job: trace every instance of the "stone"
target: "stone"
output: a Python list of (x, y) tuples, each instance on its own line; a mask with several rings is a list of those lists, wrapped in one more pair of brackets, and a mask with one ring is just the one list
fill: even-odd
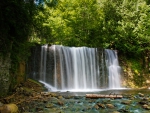
[(144, 94), (140, 93), (137, 94), (141, 97), (144, 97)]
[(146, 97), (141, 100), (145, 101), (150, 101), (150, 98)]
[(106, 104), (106, 107), (112, 109), (114, 108), (114, 105), (112, 104)]
[(98, 106), (102, 108), (105, 108), (105, 105), (100, 103), (97, 103)]
[(65, 104), (61, 101), (58, 101), (58, 105), (64, 106), (63, 105)]
[(69, 95), (65, 95), (65, 96), (62, 97), (66, 99), (71, 99), (73, 97)]
[(126, 109), (119, 109), (118, 111), (122, 113), (128, 113), (130, 112)]
[(57, 97), (58, 95), (55, 93), (51, 93), (52, 98), (53, 97)]
[(61, 99), (63, 98), (63, 97), (61, 95), (56, 98)]
[(47, 98), (44, 98), (40, 101), (44, 101), (42, 102), (45, 103), (48, 101)]
[(43, 96), (48, 96), (46, 97), (51, 96), (51, 93), (49, 92), (41, 92), (42, 97)]
[(4, 104), (4, 105), (0, 107), (0, 113), (18, 113), (18, 108), (16, 104)]
[(95, 109), (99, 109), (99, 106), (97, 105), (94, 106)]
[(145, 103), (142, 107), (147, 110), (150, 110), (150, 106), (149, 106), (146, 104)]
[(146, 101), (140, 101), (139, 104), (143, 105), (149, 103)]
[(131, 104), (131, 100), (124, 100), (120, 103), (127, 105)]
[(119, 113), (121, 112), (115, 111), (111, 112), (114, 113)]
[(58, 99), (55, 97), (51, 97), (49, 101), (54, 104), (58, 104)]
[(44, 107), (48, 108), (52, 108), (54, 105), (51, 103), (48, 104)]

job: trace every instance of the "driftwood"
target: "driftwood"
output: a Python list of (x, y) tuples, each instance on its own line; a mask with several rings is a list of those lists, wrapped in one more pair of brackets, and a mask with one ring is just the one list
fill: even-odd
[(113, 95), (114, 94), (107, 95), (95, 94), (86, 94), (86, 98), (124, 98), (122, 97), (124, 96), (115, 94)]

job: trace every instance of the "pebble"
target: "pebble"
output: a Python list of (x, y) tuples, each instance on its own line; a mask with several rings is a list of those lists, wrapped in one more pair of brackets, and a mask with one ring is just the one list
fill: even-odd
[(97, 105), (94, 106), (95, 109), (99, 109), (99, 106)]
[(97, 103), (98, 106), (102, 108), (105, 108), (105, 105), (100, 103)]
[(137, 94), (141, 97), (144, 97), (144, 94), (140, 93)]
[(114, 108), (114, 105), (112, 104), (106, 104), (106, 107), (112, 109)]
[(124, 100), (120, 103), (127, 105), (131, 104), (131, 100)]
[(145, 103), (142, 107), (147, 110), (150, 110), (150, 106), (149, 106), (146, 104)]

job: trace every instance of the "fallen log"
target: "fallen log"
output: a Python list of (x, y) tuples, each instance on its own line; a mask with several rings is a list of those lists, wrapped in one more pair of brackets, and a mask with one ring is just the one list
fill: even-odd
[(95, 94), (86, 94), (86, 98), (123, 98), (123, 96), (122, 95), (118, 95), (116, 94), (114, 95), (110, 94), (112, 95), (107, 95)]

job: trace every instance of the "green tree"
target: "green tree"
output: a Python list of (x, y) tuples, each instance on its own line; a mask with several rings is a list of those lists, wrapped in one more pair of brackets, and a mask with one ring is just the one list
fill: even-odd
[(50, 24), (51, 28), (53, 29), (52, 34), (53, 39), (55, 40), (55, 44), (61, 44), (71, 46), (92, 46), (92, 45), (96, 46), (95, 42), (97, 42), (96, 39), (96, 37), (100, 37), (95, 33), (97, 32), (98, 34), (97, 25), (101, 25), (102, 20), (103, 18), (98, 15), (101, 15), (102, 17), (102, 11), (98, 11), (98, 5), (96, 1), (97, 0), (84, 0), (78, 1), (72, 0), (74, 1), (65, 0), (60, 2), (59, 3), (55, 9), (49, 8), (48, 9), (51, 15), (47, 20)]
[(29, 3), (24, 2), (24, 0), (2, 0), (0, 6), (0, 32), (1, 52), (4, 53), (10, 53), (14, 48), (15, 50), (17, 46), (19, 49), (20, 44), (21, 44), (28, 41), (30, 35), (32, 30), (30, 29), (32, 29), (31, 25), (32, 21), (32, 17), (34, 13), (34, 6), (32, 1)]
[(148, 44), (149, 40), (149, 19), (149, 6), (142, 0), (136, 1), (130, 1), (126, 0), (126, 2), (123, 2), (121, 6), (120, 6), (118, 11), (120, 11), (119, 13), (121, 14), (122, 18), (122, 20), (117, 22), (119, 23), (119, 25), (117, 29), (119, 36), (118, 35), (118, 40), (115, 44), (115, 47), (119, 50), (126, 54), (133, 56), (133, 55), (137, 56), (138, 54), (138, 57), (145, 48), (143, 45), (145, 45), (146, 41)]

